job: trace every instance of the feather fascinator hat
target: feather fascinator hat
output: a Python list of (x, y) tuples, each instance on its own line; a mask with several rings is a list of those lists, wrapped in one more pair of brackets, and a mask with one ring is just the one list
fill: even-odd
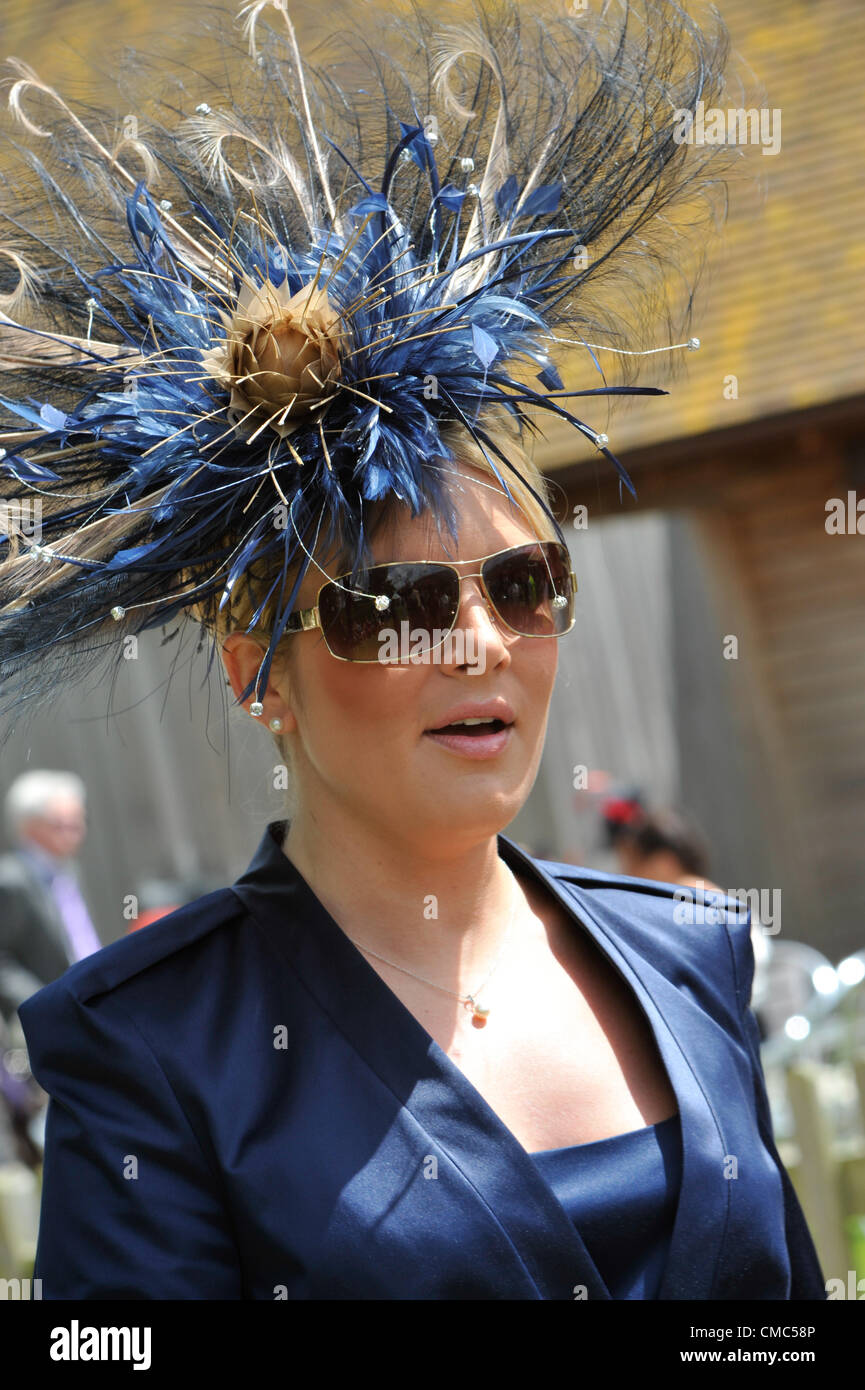
[[(665, 394), (632, 381), (663, 304), (666, 329), (676, 331), (661, 290), (671, 271), (681, 278), (732, 152), (681, 138), (698, 104), (720, 101), (728, 37), (714, 9), (702, 27), (672, 0), (607, 0), (597, 5), (500, 1), (348, 7), (349, 24), (334, 38), (339, 58), (312, 64), (298, 40), (312, 15), (288, 0), (260, 0), (229, 12), (199, 11), (219, 63), (220, 79), (133, 54), (134, 103), (127, 116), (73, 108), (21, 58), (7, 59), (0, 181), (0, 715), (22, 719), (56, 690), (121, 659), (123, 635), (198, 619), (199, 645), (244, 585), (253, 596), (251, 629), (267, 614), (268, 645), (255, 687), (259, 700), (316, 542), (340, 541), (354, 574), (369, 563), (368, 506), (390, 498), (459, 534), (447, 469), (455, 429), (482, 449), (504, 494), (520, 473), (489, 422), (500, 415), (522, 434), (555, 416), (592, 442), (634, 490), (602, 432), (575, 413), (576, 398), (627, 393)], [(562, 350), (584, 355), (597, 384), (567, 391), (558, 364)], [(625, 384), (609, 385), (601, 356), (609, 350), (623, 371)]]

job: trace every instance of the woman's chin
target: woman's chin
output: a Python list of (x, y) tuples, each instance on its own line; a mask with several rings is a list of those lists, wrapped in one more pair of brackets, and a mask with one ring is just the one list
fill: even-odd
[(495, 786), (486, 778), (471, 784), (436, 786), (431, 780), (425, 783), (423, 805), (418, 814), (424, 827), (422, 839), (433, 837), (440, 842), (451, 840), (472, 844), (500, 833), (517, 815), (525, 803), (528, 788), (523, 780), (503, 779)]

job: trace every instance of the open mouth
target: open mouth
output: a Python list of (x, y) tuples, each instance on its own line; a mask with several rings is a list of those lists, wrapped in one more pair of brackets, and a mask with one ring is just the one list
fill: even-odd
[(513, 736), (514, 723), (497, 718), (469, 719), (448, 724), (437, 729), (425, 730), (424, 737), (454, 755), (474, 761), (497, 758), (509, 747)]
[(432, 734), (456, 735), (474, 737), (497, 733), (510, 726), (500, 719), (475, 719), (462, 721), (425, 731)]

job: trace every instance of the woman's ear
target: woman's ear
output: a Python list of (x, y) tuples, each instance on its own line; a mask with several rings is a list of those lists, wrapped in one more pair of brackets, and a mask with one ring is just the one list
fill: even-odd
[[(237, 700), (251, 682), (255, 682), (262, 664), (266, 650), (258, 640), (246, 634), (235, 632), (228, 635), (221, 646), (221, 656), (228, 680)], [(266, 693), (262, 696), (253, 689), (243, 702), (243, 707), (249, 714), (252, 703), (258, 699), (263, 707), (261, 715), (257, 716), (266, 727), (273, 718), (281, 720), (283, 733), (297, 729), (297, 722), (288, 702), (288, 682), (284, 664), (275, 659), (271, 665)]]

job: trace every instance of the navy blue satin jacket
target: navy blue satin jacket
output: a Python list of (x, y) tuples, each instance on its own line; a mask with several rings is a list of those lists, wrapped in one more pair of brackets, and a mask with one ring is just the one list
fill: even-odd
[[(270, 823), (246, 872), (231, 886), (206, 895), (78, 963), (20, 1006), (34, 1076), (49, 1094), (41, 1220), (35, 1272), (50, 1299), (228, 1299), (603, 1300), (611, 1297), (580, 1235), (523, 1146), (352, 944), (281, 849), (286, 822)], [(533, 859), (502, 835), (499, 855), (542, 881), (624, 977), (649, 1019), (678, 1101), (683, 1147), (682, 1181), (660, 1299), (826, 1299), (824, 1278), (801, 1209), (774, 1143), (750, 998), (754, 959), (745, 913), (685, 926), (677, 920), (673, 886)]]

